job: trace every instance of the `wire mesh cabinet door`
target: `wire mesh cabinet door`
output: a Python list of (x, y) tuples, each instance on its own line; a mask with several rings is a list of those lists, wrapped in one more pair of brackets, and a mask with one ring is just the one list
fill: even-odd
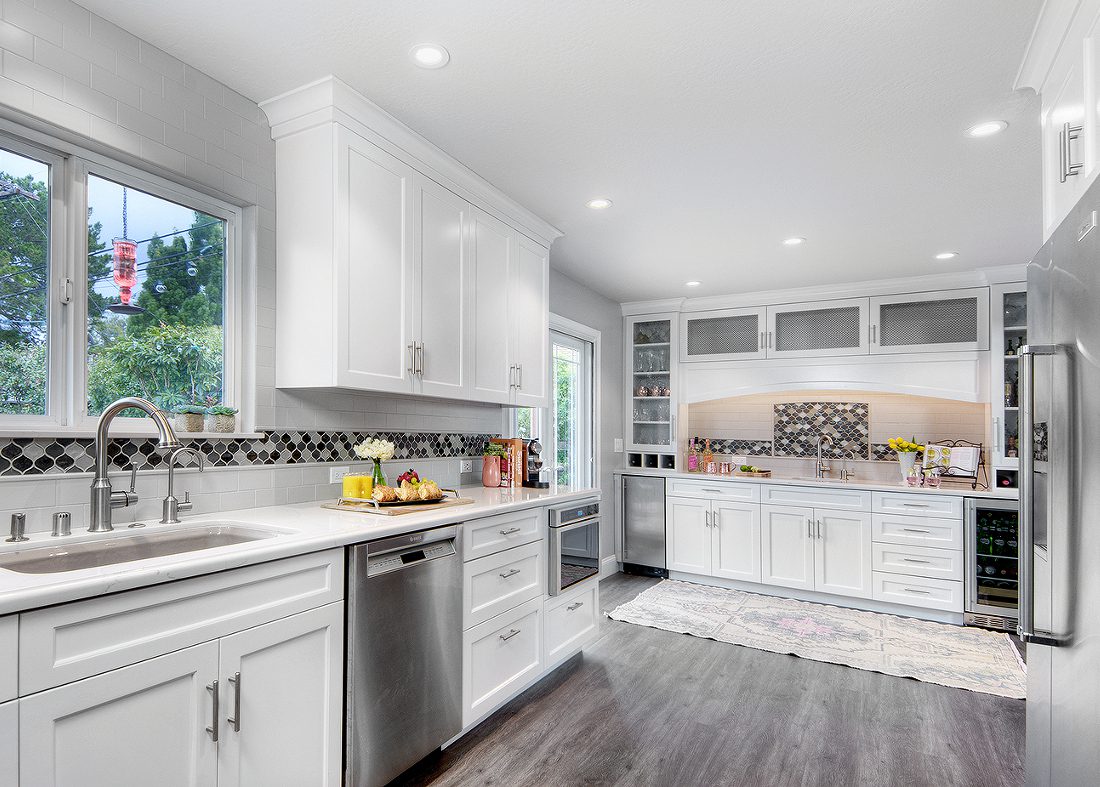
[(944, 351), (964, 351), (985, 350), (989, 349), (989, 288), (975, 288), (870, 298), (870, 353), (875, 354)]
[(766, 352), (768, 357), (802, 357), (856, 355), (867, 355), (869, 346), (868, 311), (869, 302), (866, 297), (771, 306), (767, 310)]
[(680, 345), (680, 362), (746, 360), (765, 357), (766, 335), (766, 309), (762, 307), (681, 314)]

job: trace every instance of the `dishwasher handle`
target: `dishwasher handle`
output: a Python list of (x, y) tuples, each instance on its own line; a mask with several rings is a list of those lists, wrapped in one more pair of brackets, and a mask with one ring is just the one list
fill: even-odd
[(414, 547), (424, 546), (443, 541), (452, 540), (457, 536), (458, 524), (433, 529), (400, 535), (368, 542), (365, 544), (367, 556), (373, 556)]

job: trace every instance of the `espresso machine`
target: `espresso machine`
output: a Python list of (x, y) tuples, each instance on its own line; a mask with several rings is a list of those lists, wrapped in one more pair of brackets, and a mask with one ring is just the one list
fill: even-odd
[(545, 489), (550, 486), (549, 481), (544, 479), (543, 461), (541, 457), (543, 447), (537, 439), (524, 440), (524, 453), (526, 457), (526, 462), (524, 468), (523, 487)]

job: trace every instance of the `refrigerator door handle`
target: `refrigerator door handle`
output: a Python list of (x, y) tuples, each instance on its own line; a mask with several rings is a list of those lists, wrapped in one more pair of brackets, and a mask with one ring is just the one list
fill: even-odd
[(1040, 632), (1035, 629), (1034, 616), (1034, 487), (1033, 475), (1035, 466), (1034, 447), (1034, 403), (1034, 359), (1036, 355), (1048, 356), (1056, 354), (1059, 348), (1055, 345), (1026, 345), (1018, 350), (1019, 362), (1020, 416), (1019, 475), (1019, 603), (1018, 636), (1026, 643), (1056, 646), (1064, 643), (1049, 632)]

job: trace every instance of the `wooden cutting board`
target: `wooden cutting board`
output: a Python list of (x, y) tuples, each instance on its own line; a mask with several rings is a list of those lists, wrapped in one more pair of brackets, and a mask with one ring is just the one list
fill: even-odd
[(376, 507), (369, 503), (363, 502), (340, 501), (336, 503), (323, 503), (321, 507), (325, 509), (390, 516), (397, 516), (409, 514), (427, 513), (441, 509), (474, 503), (474, 499), (457, 497), (445, 497), (440, 502), (422, 504), (396, 505)]

